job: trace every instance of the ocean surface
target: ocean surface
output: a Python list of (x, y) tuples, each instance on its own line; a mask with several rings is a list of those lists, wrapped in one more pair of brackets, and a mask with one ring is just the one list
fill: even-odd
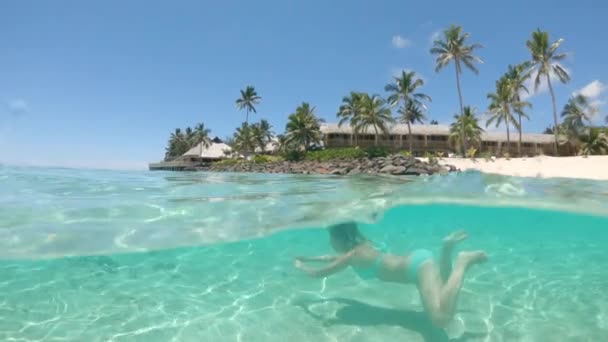
[[(517, 178), (469, 173), (407, 178), (371, 176), (354, 177), (114, 171), (0, 167), (0, 341), (486, 341), (608, 341), (608, 182), (578, 180)], [(311, 279), (291, 267), (294, 256), (330, 254), (326, 225), (353, 220), (358, 221), (363, 234), (392, 253), (403, 254), (420, 247), (438, 252), (443, 237), (455, 230), (465, 229), (470, 237), (458, 246), (459, 250), (484, 249), (489, 261), (471, 268), (466, 275), (455, 318), (446, 329), (435, 328), (424, 313), (416, 287), (361, 279), (350, 269), (324, 279)]]

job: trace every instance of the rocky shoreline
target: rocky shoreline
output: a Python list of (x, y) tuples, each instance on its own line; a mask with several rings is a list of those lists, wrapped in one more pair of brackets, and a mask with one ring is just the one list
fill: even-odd
[(455, 167), (450, 165), (440, 165), (436, 162), (432, 163), (422, 161), (413, 157), (407, 157), (399, 155), (392, 155), (387, 157), (365, 158), (349, 160), (315, 161), (299, 161), (295, 162), (283, 161), (279, 162), (257, 163), (250, 161), (242, 161), (235, 164), (216, 163), (209, 166), (189, 170), (195, 170), (215, 172), (242, 172), (265, 173), (306, 174), (344, 175), (365, 174), (410, 175), (422, 175), (445, 174), (459, 170)]

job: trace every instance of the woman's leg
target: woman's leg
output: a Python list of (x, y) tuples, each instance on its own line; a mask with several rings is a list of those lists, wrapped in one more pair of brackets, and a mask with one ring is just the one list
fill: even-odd
[(467, 235), (464, 231), (460, 230), (452, 233), (443, 239), (443, 244), (442, 249), (440, 255), (440, 265), (439, 263), (441, 277), (443, 281), (443, 283), (447, 282), (452, 270), (452, 262), (451, 258), (452, 254), (454, 248), (457, 243), (466, 239)]
[(454, 314), (458, 297), (466, 270), (473, 264), (480, 263), (486, 260), (485, 252), (479, 251), (474, 252), (461, 252), (458, 256), (454, 268), (445, 284), (444, 285), (441, 278), (440, 271), (437, 266), (433, 261), (426, 262), (420, 266), (417, 285), (420, 293), (425, 310), (429, 315), (432, 321), (436, 326), (445, 327), (451, 320)]

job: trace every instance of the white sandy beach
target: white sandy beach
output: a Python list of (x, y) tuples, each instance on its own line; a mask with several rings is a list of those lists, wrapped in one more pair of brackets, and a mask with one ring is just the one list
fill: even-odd
[(598, 180), (608, 180), (608, 156), (568, 157), (558, 157), (541, 156), (529, 158), (513, 158), (509, 160), (503, 158), (487, 161), (483, 158), (470, 159), (458, 158), (442, 158), (439, 164), (449, 164), (455, 166), (463, 171), (468, 170), (477, 170), (481, 172), (488, 173), (522, 177), (552, 178), (556, 177), (589, 179)]

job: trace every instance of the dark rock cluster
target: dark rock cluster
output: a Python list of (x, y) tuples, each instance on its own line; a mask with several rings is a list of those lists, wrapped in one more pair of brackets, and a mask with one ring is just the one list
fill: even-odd
[(247, 161), (242, 161), (232, 165), (228, 165), (221, 163), (215, 163), (199, 170), (218, 172), (243, 172), (266, 173), (309, 174), (349, 175), (358, 174), (379, 174), (402, 175), (421, 175), (444, 174), (458, 170), (452, 166), (442, 166), (435, 162), (433, 163), (424, 162), (413, 157), (407, 157), (399, 155), (392, 155), (387, 157), (381, 157), (370, 159), (366, 158), (347, 160), (336, 160), (323, 162), (310, 160), (293, 162), (285, 161), (278, 162), (258, 163)]

